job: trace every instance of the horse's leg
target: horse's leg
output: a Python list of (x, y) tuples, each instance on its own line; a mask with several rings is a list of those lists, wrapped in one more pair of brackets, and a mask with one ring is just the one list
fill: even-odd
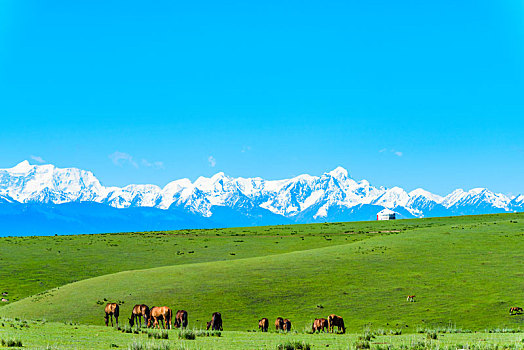
[(112, 327), (114, 326), (113, 323), (113, 314), (110, 314), (111, 319), (111, 323)]
[(115, 314), (116, 326), (118, 328), (119, 328), (118, 325), (118, 317), (120, 316), (116, 315)]

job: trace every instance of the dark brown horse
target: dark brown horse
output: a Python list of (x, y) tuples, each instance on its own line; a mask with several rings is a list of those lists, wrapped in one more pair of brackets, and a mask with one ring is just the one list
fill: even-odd
[(283, 324), (283, 330), (287, 332), (291, 331), (291, 323), (289, 319), (284, 319)]
[(325, 332), (328, 327), (328, 323), (327, 319), (323, 318), (319, 318), (321, 319), (315, 319), (315, 320), (312, 327), (312, 330), (313, 332), (320, 331), (318, 332), (323, 331)]
[(263, 332), (267, 332), (269, 327), (269, 320), (266, 318), (261, 318), (263, 319), (259, 320), (259, 329)]
[(222, 321), (221, 314), (218, 312), (216, 312), (212, 314), (212, 318), (211, 321), (207, 322), (207, 329), (208, 331), (211, 327), (212, 330), (222, 331), (223, 330), (222, 325)]
[(150, 316), (147, 323), (147, 327), (151, 327), (151, 320), (153, 320), (153, 327), (160, 327), (159, 319), (162, 322), (165, 329), (171, 329), (172, 323), (172, 310), (166, 306), (161, 307), (152, 307), (150, 310)]
[(519, 307), (511, 307), (509, 311), (510, 315), (522, 314), (521, 313), (523, 312), (523, 308)]
[(276, 331), (283, 330), (284, 323), (284, 319), (282, 317), (278, 317), (275, 322), (275, 325)]
[(179, 327), (186, 328), (188, 324), (188, 315), (187, 311), (183, 310), (178, 310), (175, 317), (174, 327), (179, 328)]
[(116, 303), (108, 303), (105, 307), (105, 318), (104, 316), (105, 321), (105, 325), (108, 326), (109, 321), (109, 317), (111, 317), (111, 324), (113, 328), (113, 316), (115, 317), (117, 329), (118, 327), (119, 307), (120, 306)]
[(334, 327), (337, 326), (339, 333), (341, 329), (343, 334), (344, 332), (345, 334), (345, 327), (344, 323), (343, 318), (334, 314), (332, 314), (328, 316), (328, 326), (329, 332), (334, 332)]
[(138, 319), (137, 326), (137, 327), (141, 328), (141, 321), (143, 316), (145, 324), (147, 324), (149, 318), (150, 310), (148, 306), (144, 304), (140, 304), (139, 306), (138, 304), (134, 306), (132, 311), (131, 318), (129, 318), (129, 324), (132, 328), (133, 327), (135, 323), (135, 319)]

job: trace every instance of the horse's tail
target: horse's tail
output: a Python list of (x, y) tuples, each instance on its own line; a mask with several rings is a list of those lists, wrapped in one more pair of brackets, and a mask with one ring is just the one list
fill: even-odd
[(171, 309), (169, 307), (168, 312), (168, 319), (167, 323), (169, 324), (168, 329), (171, 329), (172, 327), (172, 313), (173, 313)]
[(117, 317), (119, 316), (119, 306), (117, 303), (114, 310), (114, 316)]

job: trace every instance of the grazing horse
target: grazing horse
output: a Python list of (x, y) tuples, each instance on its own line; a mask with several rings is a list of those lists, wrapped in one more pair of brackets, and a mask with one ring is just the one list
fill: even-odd
[(334, 314), (332, 314), (328, 316), (328, 328), (329, 332), (334, 332), (334, 328), (336, 325), (336, 328), (337, 326), (339, 333), (342, 328), (342, 333), (345, 333), (345, 328), (343, 318)]
[(266, 318), (261, 318), (263, 319), (259, 320), (259, 329), (263, 332), (267, 332), (269, 327), (269, 320)]
[(144, 317), (144, 321), (146, 325), (150, 316), (150, 310), (148, 306), (144, 304), (140, 304), (139, 306), (138, 304), (134, 306), (132, 311), (131, 318), (129, 318), (129, 324), (132, 328), (133, 327), (135, 323), (135, 319), (138, 319), (137, 326), (137, 328), (142, 328), (141, 323), (142, 317)]
[(312, 327), (312, 330), (313, 332), (320, 331), (318, 332), (323, 331), (325, 332), (328, 327), (328, 323), (327, 319), (323, 318), (319, 318), (321, 319), (315, 319), (315, 320)]
[(109, 321), (109, 317), (111, 317), (111, 324), (113, 328), (113, 316), (115, 317), (117, 329), (118, 327), (119, 307), (120, 306), (116, 303), (108, 303), (105, 307), (105, 318), (104, 316), (105, 321), (105, 325), (108, 326)]
[(216, 312), (212, 314), (212, 318), (211, 321), (207, 322), (207, 330), (211, 329), (212, 330), (222, 331), (223, 330), (222, 326), (222, 322), (221, 313), (217, 312)]
[(412, 302), (414, 302), (415, 295), (408, 295), (407, 297), (407, 301)]
[(282, 317), (278, 317), (275, 322), (275, 325), (276, 331), (283, 330), (284, 323), (284, 319)]
[(172, 319), (172, 311), (168, 306), (157, 307), (155, 306), (150, 309), (150, 316), (147, 323), (148, 328), (151, 327), (151, 321), (153, 318), (153, 327), (157, 327), (160, 328), (159, 320), (161, 320), (165, 329), (171, 329)]
[(283, 324), (283, 330), (287, 332), (291, 331), (291, 323), (289, 319), (284, 319)]
[(511, 307), (509, 310), (510, 315), (514, 315), (519, 314), (523, 312), (523, 308), (519, 307)]
[(174, 327), (179, 328), (179, 327), (186, 328), (188, 324), (188, 315), (187, 311), (183, 310), (178, 310), (175, 317)]

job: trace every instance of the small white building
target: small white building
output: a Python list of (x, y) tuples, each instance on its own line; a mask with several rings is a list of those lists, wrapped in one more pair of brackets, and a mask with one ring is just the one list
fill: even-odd
[(378, 213), (377, 214), (377, 220), (395, 220), (396, 218), (396, 213), (386, 208)]

